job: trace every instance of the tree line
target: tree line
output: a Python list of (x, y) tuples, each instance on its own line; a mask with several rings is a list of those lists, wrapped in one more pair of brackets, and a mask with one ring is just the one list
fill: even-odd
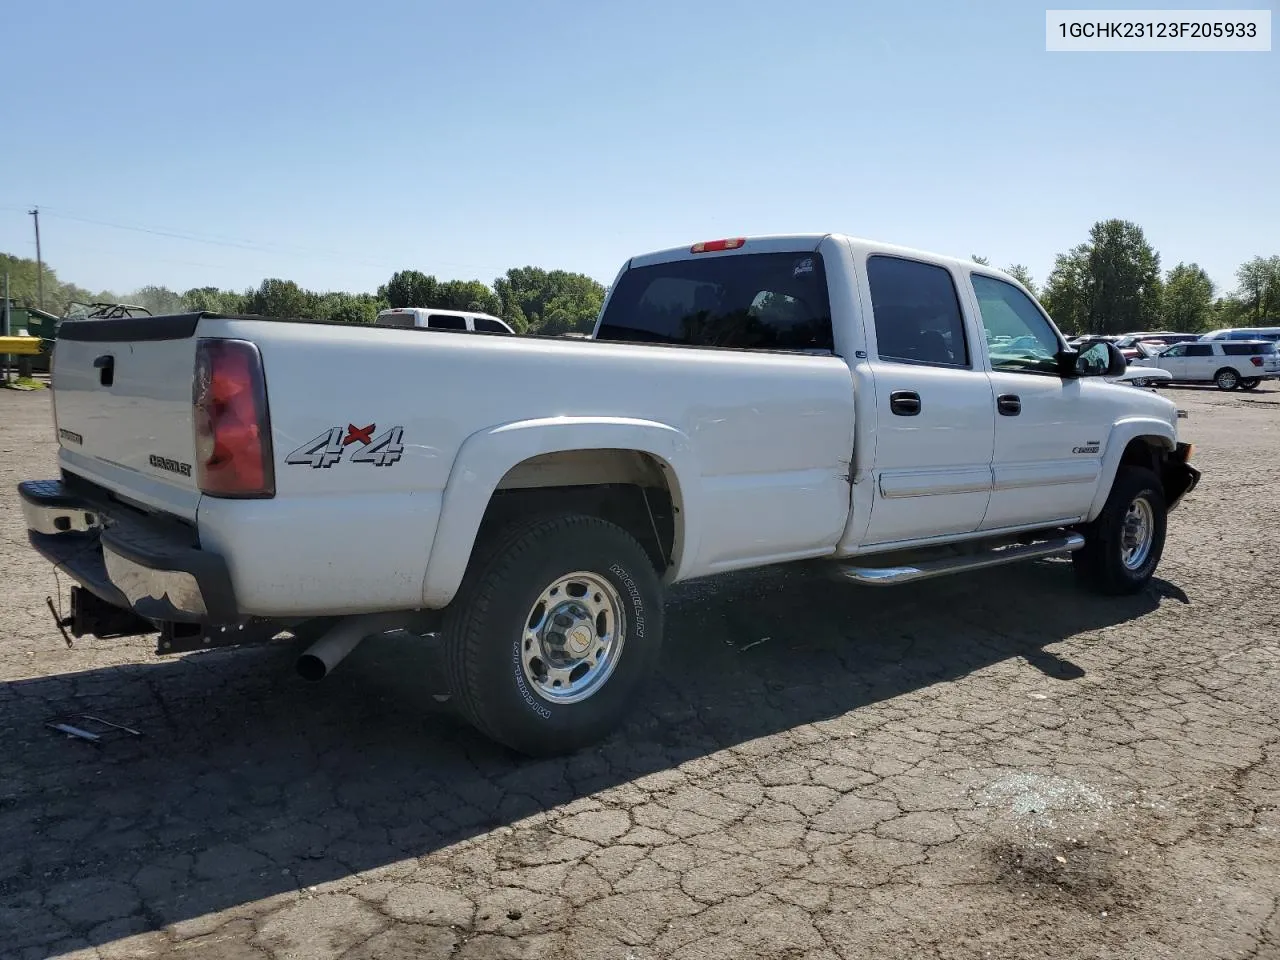
[[(399, 270), (373, 293), (321, 292), (308, 290), (289, 280), (270, 278), (242, 292), (209, 286), (178, 292), (163, 286), (148, 285), (121, 296), (107, 290), (95, 293), (71, 283), (62, 283), (54, 270), (45, 264), (42, 277), (44, 309), (61, 317), (83, 311), (73, 303), (111, 302), (138, 305), (157, 315), (201, 310), (227, 314), (250, 314), (276, 318), (305, 318), (354, 323), (372, 323), (380, 310), (398, 307), (430, 307), (484, 312), (503, 318), (515, 331), (549, 335), (592, 330), (607, 288), (584, 274), (529, 266), (510, 269), (490, 285), (478, 280), (441, 280), (417, 270)], [(0, 253), (0, 276), (8, 272), (12, 298), (38, 307), (37, 262)]]
[[(1238, 266), (1234, 290), (1220, 292), (1199, 264), (1181, 262), (1163, 272), (1160, 258), (1136, 223), (1112, 218), (1094, 223), (1087, 240), (1059, 255), (1041, 287), (1022, 263), (1005, 269), (1036, 294), (1059, 327), (1068, 334), (1110, 334), (1144, 330), (1195, 332), (1234, 326), (1280, 326), (1280, 255), (1256, 256)], [(243, 292), (201, 286), (179, 293), (162, 286), (147, 286), (119, 298), (107, 291), (95, 294), (73, 284), (60, 282), (52, 268), (44, 266), (44, 308), (62, 316), (72, 301), (132, 302), (157, 314), (201, 310), (282, 318), (302, 317), (353, 323), (371, 323), (379, 310), (394, 307), (431, 307), (481, 311), (501, 317), (517, 331), (549, 335), (591, 330), (607, 289), (586, 275), (531, 266), (512, 268), (490, 285), (478, 280), (441, 280), (417, 270), (399, 270), (373, 293), (315, 292), (288, 280), (270, 278)], [(9, 272), (13, 297), (35, 305), (37, 293), (36, 262), (0, 253), (0, 273)], [(974, 255), (975, 262), (986, 263), (986, 258)]]
[[(1056, 324), (1066, 333), (1099, 335), (1151, 330), (1199, 333), (1218, 328), (1249, 326), (1280, 326), (1280, 255), (1256, 256), (1237, 267), (1237, 286), (1233, 291), (1220, 292), (1199, 264), (1181, 262), (1162, 273), (1161, 259), (1136, 223), (1112, 218), (1094, 224), (1086, 241), (1057, 256), (1043, 287), (1038, 289), (1025, 265), (1015, 264), (1005, 269), (1036, 294)], [(986, 258), (974, 255), (975, 262), (987, 263)]]

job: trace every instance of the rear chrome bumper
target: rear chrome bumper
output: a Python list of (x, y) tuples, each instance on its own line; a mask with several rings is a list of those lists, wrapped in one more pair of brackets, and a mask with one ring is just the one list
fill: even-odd
[(60, 480), (20, 482), (19, 491), (30, 542), (41, 555), (102, 600), (156, 621), (183, 622), (229, 622), (237, 619), (236, 602), (227, 566), (221, 557), (201, 549), (194, 530), (178, 521), (151, 517), (73, 489)]

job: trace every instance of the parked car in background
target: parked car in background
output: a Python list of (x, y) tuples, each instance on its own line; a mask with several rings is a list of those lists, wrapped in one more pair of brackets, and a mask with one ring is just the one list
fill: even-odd
[(514, 330), (498, 317), (478, 312), (431, 308), (410, 307), (406, 308), (396, 308), (380, 311), (375, 320), (376, 325), (385, 326), (442, 330), (514, 334)]
[(1275, 342), (1280, 341), (1280, 327), (1256, 327), (1254, 328), (1229, 328), (1216, 330), (1202, 335), (1199, 339), (1203, 341), (1228, 340), (1265, 340)]
[(1133, 367), (1147, 367), (1168, 371), (1174, 383), (1214, 383), (1222, 390), (1246, 389), (1256, 389), (1263, 379), (1280, 378), (1280, 356), (1275, 342), (1259, 340), (1245, 341), (1214, 341), (1174, 344), (1154, 355), (1142, 357), (1131, 362)]
[(1170, 345), (1183, 342), (1191, 342), (1200, 339), (1200, 335), (1193, 333), (1159, 332), (1161, 333), (1134, 333), (1125, 335), (1115, 341), (1116, 345), (1123, 350), (1140, 343)]
[(1128, 333), (1113, 341), (1121, 351), (1127, 362), (1131, 363), (1135, 360), (1146, 356), (1150, 353), (1158, 353), (1162, 348), (1178, 343), (1198, 340), (1200, 335), (1194, 334), (1167, 332)]
[[(1121, 383), (1140, 388), (1147, 388), (1166, 384), (1172, 382), (1172, 376), (1165, 370), (1153, 367), (1130, 364), (1125, 372), (1115, 377), (1108, 377), (1109, 382)], [(1150, 357), (1155, 355), (1157, 351), (1148, 351), (1145, 356)]]

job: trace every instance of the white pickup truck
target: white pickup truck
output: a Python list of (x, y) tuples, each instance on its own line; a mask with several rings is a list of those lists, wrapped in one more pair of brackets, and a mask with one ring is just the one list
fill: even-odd
[(264, 641), (288, 632), (314, 642), (297, 662), (303, 675), (319, 679), (364, 637), (400, 630), (440, 643), (449, 691), (465, 716), (489, 737), (530, 755), (574, 751), (617, 725), (660, 652), (664, 585), (761, 565), (817, 562), (846, 583), (884, 585), (1069, 552), (1082, 579), (1108, 594), (1141, 590), (1161, 559), (1168, 510), (1199, 482), (1169, 399), (1117, 383), (1125, 358), (1104, 340), (1072, 350), (1035, 299), (1011, 277), (980, 264), (832, 234), (716, 240), (634, 257), (619, 271), (590, 340), (421, 331), (199, 314), (63, 323), (52, 370), (61, 477), (19, 485), (32, 545), (76, 581), (63, 631), (101, 636), (159, 631), (158, 653)]

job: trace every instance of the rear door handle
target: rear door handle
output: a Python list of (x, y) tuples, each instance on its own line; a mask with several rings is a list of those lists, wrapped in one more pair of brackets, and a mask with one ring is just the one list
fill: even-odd
[(919, 394), (913, 391), (898, 390), (891, 393), (890, 398), (890, 408), (892, 413), (899, 416), (916, 416), (921, 412), (922, 404)]
[(99, 370), (100, 385), (109, 387), (112, 386), (114, 378), (114, 356), (109, 354), (97, 357), (94, 361), (93, 366)]
[(997, 398), (997, 407), (1000, 414), (1006, 416), (1016, 416), (1020, 414), (1021, 410), (1021, 403), (1020, 398), (1016, 395), (1002, 395)]

